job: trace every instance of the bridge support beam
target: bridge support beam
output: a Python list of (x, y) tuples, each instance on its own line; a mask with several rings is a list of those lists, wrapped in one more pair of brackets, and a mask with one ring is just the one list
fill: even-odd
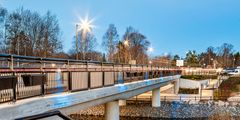
[(152, 107), (160, 107), (161, 106), (160, 93), (160, 88), (155, 88), (157, 89), (153, 89), (152, 92)]
[(119, 106), (126, 106), (126, 100), (119, 100)]
[(179, 90), (179, 86), (180, 82), (179, 84), (180, 80), (181, 79), (177, 79), (174, 83), (174, 93), (177, 94), (178, 94)]
[(105, 120), (119, 120), (119, 114), (120, 116), (119, 111), (119, 101), (111, 101), (113, 102), (109, 102), (105, 104)]

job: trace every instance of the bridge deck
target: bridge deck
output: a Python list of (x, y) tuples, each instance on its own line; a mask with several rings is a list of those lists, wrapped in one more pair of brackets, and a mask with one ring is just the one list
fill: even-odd
[(179, 79), (180, 75), (175, 75), (177, 76), (172, 76), (159, 78), (140, 81), (122, 84), (117, 84), (113, 86), (106, 87), (95, 89), (82, 91), (71, 93), (62, 93), (50, 95), (47, 95), (43, 97), (36, 97), (18, 101), (14, 104), (9, 104), (5, 103), (0, 105), (0, 114), (5, 116), (0, 116), (0, 119), (7, 119), (5, 118), (11, 119), (38, 114), (52, 110), (59, 109), (63, 112), (67, 114), (67, 113), (71, 113), (81, 109), (105, 103), (110, 101), (122, 99), (127, 99), (136, 95), (149, 91), (153, 89), (158, 88), (171, 82), (177, 79)]

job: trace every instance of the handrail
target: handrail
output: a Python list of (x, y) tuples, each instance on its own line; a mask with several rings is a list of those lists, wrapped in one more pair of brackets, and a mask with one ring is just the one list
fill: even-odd
[[(41, 62), (43, 63), (47, 61), (52, 62), (62, 62), (67, 63), (71, 62), (75, 63), (79, 62), (77, 63), (88, 63), (108, 65), (114, 65), (131, 66), (138, 66), (151, 67), (160, 68), (160, 66), (156, 66), (149, 64), (133, 64), (121, 63), (105, 62), (98, 61), (78, 60), (71, 59), (55, 58), (46, 58), (30, 56), (24, 56), (12, 54), (0, 54), (0, 58), (8, 58), (7, 60), (10, 61), (12, 60), (10, 59), (18, 59), (14, 61), (21, 62), (30, 62), (32, 61), (30, 60), (35, 60), (31, 62), (35, 63), (33, 62)], [(0, 60), (2, 61), (6, 61), (4, 59)], [(21, 59), (23, 60), (20, 60)]]

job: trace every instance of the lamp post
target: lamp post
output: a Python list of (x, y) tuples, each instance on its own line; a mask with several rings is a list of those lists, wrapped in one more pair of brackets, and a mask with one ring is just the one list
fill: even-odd
[(79, 50), (78, 45), (78, 26), (80, 25), (76, 24), (76, 59), (77, 61), (79, 57), (78, 56), (79, 52), (77, 51)]
[[(4, 38), (6, 43), (7, 41), (7, 32), (6, 32), (8, 27), (11, 25), (5, 23), (4, 32)], [(7, 54), (7, 46), (5, 42), (5, 51)], [(10, 51), (11, 47), (11, 43), (10, 42), (9, 53), (10, 54), (11, 54)]]
[(80, 30), (81, 32), (81, 40), (82, 48), (83, 48), (81, 52), (83, 52), (83, 58), (85, 61), (85, 52), (87, 51), (85, 51), (87, 47), (86, 44), (87, 38), (87, 34), (93, 30), (91, 29), (95, 26), (92, 25), (93, 20), (89, 20), (87, 16), (85, 19), (80, 19), (80, 23), (78, 24), (77, 22), (76, 27), (76, 50), (77, 54), (76, 55), (76, 59), (78, 59), (78, 55), (79, 51), (77, 50), (79, 50), (78, 41), (78, 34)]
[(212, 65), (213, 69), (215, 67), (214, 63), (214, 59), (212, 58), (211, 57)]
[(236, 59), (234, 57), (233, 62), (233, 69), (235, 67), (235, 63)]
[(131, 63), (132, 65), (131, 61), (132, 59), (131, 58), (130, 45), (128, 38), (125, 40), (124, 40), (123, 44), (127, 49), (129, 57), (128, 63)]
[(149, 55), (150, 59), (149, 64), (151, 63), (152, 65), (151, 54), (153, 51), (153, 47), (149, 47), (148, 50)]

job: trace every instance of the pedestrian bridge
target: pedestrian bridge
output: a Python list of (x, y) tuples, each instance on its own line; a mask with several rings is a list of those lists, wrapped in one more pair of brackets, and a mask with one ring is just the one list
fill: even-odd
[(1, 61), (0, 74), (0, 119), (14, 119), (38, 114), (57, 109), (66, 114), (67, 114), (96, 105), (105, 104), (105, 119), (119, 119), (119, 100), (125, 100), (137, 95), (150, 91), (153, 91), (152, 103), (153, 107), (160, 107), (160, 87), (171, 83), (175, 83), (175, 90), (178, 91), (178, 83), (181, 71), (177, 69), (162, 68), (160, 67), (148, 65), (141, 65), (121, 64), (107, 63), (92, 61), (85, 61), (65, 59), (41, 58), (35, 57), (0, 54)]

